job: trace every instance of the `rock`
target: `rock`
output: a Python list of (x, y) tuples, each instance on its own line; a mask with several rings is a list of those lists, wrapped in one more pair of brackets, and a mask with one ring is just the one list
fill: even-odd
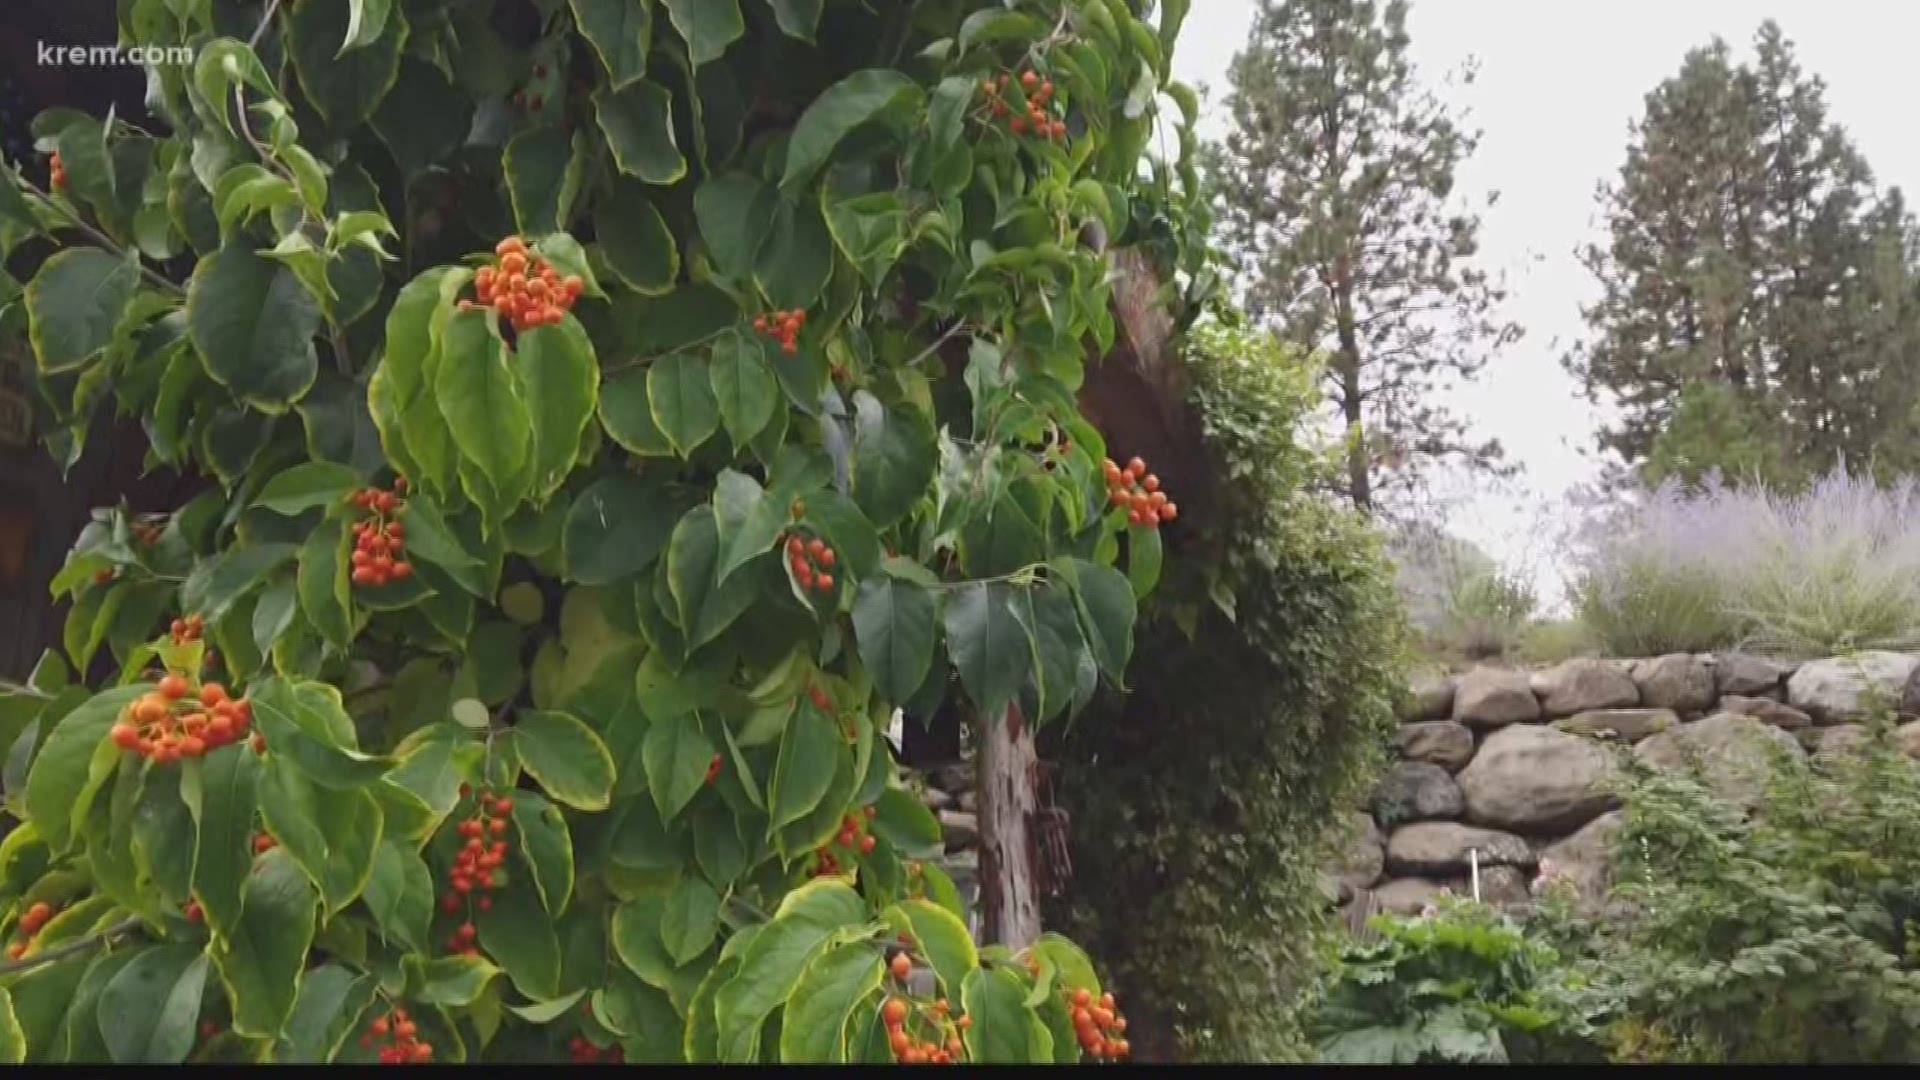
[(1896, 743), (1903, 749), (1904, 753), (1911, 757), (1920, 758), (1920, 719), (1899, 726), (1895, 732)]
[(1454, 684), (1450, 677), (1442, 675), (1430, 675), (1416, 678), (1411, 682), (1409, 699), (1402, 709), (1402, 719), (1409, 722), (1424, 720), (1444, 720), (1450, 715), (1454, 697)]
[(977, 819), (975, 814), (952, 810), (941, 810), (937, 815), (944, 836), (946, 850), (951, 851), (973, 847), (978, 842), (978, 830)]
[(977, 792), (973, 789), (968, 789), (959, 793), (956, 800), (957, 807), (961, 810), (970, 813), (977, 813)]
[(1478, 851), (1480, 865), (1533, 865), (1535, 857), (1528, 843), (1521, 838), (1508, 833), (1462, 825), (1452, 822), (1423, 822), (1405, 826), (1394, 831), (1386, 844), (1386, 865), (1390, 873), (1401, 876), (1442, 876), (1469, 870), (1471, 866), (1470, 851)]
[(1883, 651), (1867, 651), (1850, 656), (1809, 662), (1802, 665), (1788, 680), (1788, 702), (1809, 714), (1819, 724), (1836, 724), (1862, 716), (1870, 704), (1882, 704), (1891, 708), (1898, 707), (1905, 696), (1908, 684), (1920, 666), (1920, 657)]
[(1546, 848), (1541, 854), (1540, 869), (1542, 874), (1549, 872), (1569, 880), (1584, 901), (1594, 904), (1604, 903), (1607, 887), (1613, 837), (1625, 820), (1621, 811), (1611, 811), (1596, 818), (1568, 837)]
[(1512, 723), (1537, 720), (1540, 716), (1540, 706), (1530, 687), (1529, 677), (1523, 672), (1483, 666), (1473, 669), (1460, 677), (1456, 685), (1452, 709), (1452, 720), (1476, 727), (1497, 727)]
[(1547, 727), (1527, 725), (1504, 728), (1486, 737), (1473, 761), (1457, 776), (1465, 800), (1467, 821), (1526, 834), (1552, 834), (1575, 829), (1614, 806), (1616, 799), (1604, 788), (1616, 769), (1610, 752), (1594, 741)]
[(1678, 715), (1669, 709), (1608, 709), (1584, 712), (1553, 722), (1552, 728), (1578, 735), (1591, 736), (1607, 736), (1628, 742), (1636, 742), (1651, 735), (1671, 728), (1679, 723)]
[(1345, 835), (1334, 837), (1339, 844), (1332, 873), (1349, 895), (1355, 890), (1367, 888), (1380, 878), (1384, 867), (1384, 839), (1370, 814), (1355, 811), (1345, 814)]
[(962, 761), (941, 766), (932, 770), (931, 781), (950, 793), (973, 790), (976, 785), (976, 771), (972, 761)]
[(1440, 883), (1422, 878), (1403, 878), (1389, 881), (1372, 891), (1373, 906), (1375, 910), (1403, 916), (1417, 915), (1425, 907), (1436, 902), (1444, 888)]
[(955, 805), (954, 797), (942, 789), (932, 785), (926, 785), (921, 801), (930, 809), (936, 811), (949, 808)]
[[(1531, 876), (1527, 871), (1515, 866), (1505, 865), (1483, 866), (1480, 873), (1479, 899), (1484, 903), (1499, 906), (1510, 906), (1531, 902), (1530, 890)], [(1470, 897), (1474, 895), (1471, 875), (1451, 880), (1446, 884), (1458, 894)]]
[(1777, 688), (1788, 673), (1786, 667), (1761, 657), (1738, 653), (1717, 656), (1713, 667), (1717, 693), (1721, 695), (1750, 695), (1762, 693)]
[(1768, 698), (1729, 694), (1720, 698), (1717, 711), (1746, 715), (1783, 729), (1792, 730), (1804, 728), (1812, 724), (1812, 718), (1806, 713), (1787, 704)]
[(1768, 745), (1772, 745), (1799, 754), (1801, 745), (1788, 732), (1743, 714), (1721, 713), (1652, 737), (1635, 746), (1635, 756), (1647, 766), (1663, 771), (1684, 770), (1697, 761), (1701, 779), (1725, 797), (1748, 808), (1756, 805), (1764, 792), (1765, 775), (1769, 767)]
[(1398, 763), (1377, 788), (1372, 803), (1375, 815), (1381, 820), (1398, 822), (1457, 818), (1464, 808), (1462, 793), (1452, 776), (1443, 768), (1427, 762), (1405, 761)]
[(1857, 751), (1871, 741), (1871, 732), (1862, 724), (1842, 724), (1817, 729), (1818, 738), (1813, 748), (1813, 753), (1817, 758), (1828, 759)]
[(1549, 717), (1563, 717), (1589, 711), (1632, 706), (1639, 702), (1639, 692), (1632, 680), (1612, 666), (1593, 659), (1573, 659), (1532, 674), (1529, 680), (1530, 689), (1539, 700), (1542, 714)]
[(1641, 704), (1647, 707), (1671, 709), (1679, 713), (1697, 712), (1707, 708), (1715, 701), (1715, 686), (1713, 670), (1707, 661), (1688, 654), (1672, 654), (1639, 661), (1634, 667), (1633, 680), (1639, 688)]
[(1447, 720), (1415, 722), (1403, 725), (1396, 734), (1401, 758), (1431, 763), (1455, 773), (1472, 758), (1474, 751), (1473, 733), (1464, 725)]

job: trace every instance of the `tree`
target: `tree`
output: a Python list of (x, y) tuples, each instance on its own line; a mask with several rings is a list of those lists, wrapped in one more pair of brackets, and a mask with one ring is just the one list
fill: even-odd
[(1326, 395), (1350, 437), (1343, 491), (1363, 510), (1415, 484), (1436, 460), (1451, 458), (1478, 470), (1505, 472), (1498, 441), (1469, 442), (1466, 423), (1433, 398), (1450, 380), (1474, 378), (1493, 350), (1516, 338), (1520, 330), (1491, 316), (1504, 294), (1471, 262), (1477, 250), (1478, 219), (1449, 209), (1455, 171), (1477, 141), (1431, 93), (1419, 88), (1407, 57), (1406, 4), (1365, 0), (1265, 0), (1256, 17), (1253, 41), (1231, 67), (1233, 130), (1211, 158), (1221, 236), (1249, 314), (1295, 344), (1327, 352)]
[(150, 125), (56, 109), (33, 125), (50, 163), (0, 174), (7, 265), (0, 331), (30, 336), (54, 449), (71, 456), (108, 402), (147, 431), (153, 465), (202, 477), (201, 493), (164, 513), (101, 508), (53, 585), (72, 605), (62, 650), (0, 696), (6, 810), (18, 823), (0, 844), (0, 1061), (1074, 1061), (1127, 1056), (1124, 1028), (1084, 952), (1054, 934), (975, 945), (938, 855), (940, 825), (900, 782), (883, 729), (901, 704), (924, 716), (957, 692), (986, 739), (1016, 744), (1125, 678), (1136, 609), (1160, 571), (1159, 524), (1178, 518), (1167, 491), (1113, 461), (1073, 395), (1115, 336), (1108, 257), (1079, 236), (1178, 250), (1181, 160), (1141, 165), (1167, 74), (1184, 2), (1146, 23), (1117, 0), (953, 1), (876, 9), (855, 0), (540, 0), (508, 3), (139, 1), (121, 6), (123, 45), (192, 47), (196, 63), (149, 69)]
[(1736, 65), (1723, 41), (1688, 54), (1679, 73), (1649, 93), (1619, 178), (1599, 193), (1611, 240), (1582, 254), (1603, 289), (1601, 299), (1583, 311), (1593, 337), (1565, 360), (1592, 399), (1617, 403), (1621, 419), (1601, 435), (1601, 444), (1659, 479), (1672, 474), (1692, 479), (1717, 466), (1734, 482), (1760, 477), (1786, 483), (1824, 474), (1840, 461), (1897, 470), (1920, 460), (1913, 359), (1920, 344), (1920, 284), (1914, 273), (1915, 230), (1897, 189), (1882, 193), (1843, 129), (1827, 120), (1823, 83), (1803, 73), (1778, 26), (1769, 21), (1757, 33), (1755, 62)]

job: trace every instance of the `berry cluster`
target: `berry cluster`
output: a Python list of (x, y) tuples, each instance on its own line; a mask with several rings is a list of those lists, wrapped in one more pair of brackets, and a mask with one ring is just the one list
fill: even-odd
[(197, 696), (193, 695), (185, 678), (170, 673), (160, 680), (155, 690), (141, 696), (128, 706), (121, 719), (110, 729), (110, 737), (116, 746), (151, 759), (156, 765), (165, 766), (184, 758), (195, 758), (245, 737), (251, 724), (252, 706), (246, 698), (231, 699), (222, 684), (210, 682), (202, 685)]
[(136, 520), (131, 523), (131, 531), (135, 540), (143, 546), (151, 547), (159, 541), (165, 529), (164, 516), (157, 518), (149, 518)]
[(204, 618), (198, 614), (193, 614), (172, 620), (169, 629), (170, 641), (176, 646), (182, 646), (202, 639), (204, 631)]
[(51, 156), (50, 163), (50, 187), (56, 192), (64, 190), (68, 183), (68, 175), (62, 157), (58, 151), (54, 151)]
[(803, 590), (816, 591), (823, 595), (832, 592), (836, 580), (831, 571), (836, 565), (837, 557), (833, 549), (819, 538), (807, 540), (797, 535), (789, 535), (785, 547), (794, 579)]
[(385, 491), (375, 488), (364, 489), (350, 496), (350, 501), (356, 508), (368, 511), (373, 515), (354, 524), (355, 548), (351, 556), (351, 580), (355, 586), (378, 588), (394, 582), (404, 582), (413, 575), (413, 565), (405, 557), (405, 526), (397, 517), (407, 509), (402, 497), (408, 488), (403, 477), (396, 479), (393, 491)]
[[(964, 1046), (959, 1033), (971, 1027), (971, 1017), (964, 1016), (950, 1020), (950, 1006), (946, 999), (938, 999), (929, 1006), (919, 1006), (905, 998), (891, 997), (882, 1007), (882, 1018), (895, 1059), (900, 1064), (952, 1064), (963, 1058)], [(912, 965), (905, 953), (897, 953), (890, 966), (895, 978), (904, 981)]]
[[(472, 813), (455, 827), (464, 841), (449, 875), (450, 891), (441, 898), (441, 910), (448, 915), (458, 914), (476, 888), (483, 893), (497, 891), (505, 886), (508, 874), (502, 869), (512, 845), (506, 838), (513, 801), (507, 797), (496, 798), (483, 790), (475, 801)], [(448, 947), (456, 953), (477, 954), (477, 933), (469, 922), (460, 926)], [(489, 911), (492, 905), (492, 899), (482, 894), (475, 903), (479, 911)], [(461, 794), (463, 799), (473, 795), (470, 786), (462, 785)]]
[(254, 835), (252, 842), (253, 851), (257, 855), (270, 851), (279, 846), (277, 840), (271, 835), (265, 832), (259, 832)]
[(722, 771), (724, 762), (723, 755), (716, 753), (711, 757), (704, 779), (704, 783), (709, 786), (715, 783)]
[[(866, 821), (871, 820), (875, 812), (874, 807), (868, 806), (861, 815), (849, 814), (843, 818), (842, 826), (835, 840), (839, 848), (845, 849), (849, 857), (856, 849), (861, 856), (871, 855), (877, 845), (877, 839), (866, 830)], [(836, 876), (844, 869), (841, 856), (835, 853), (831, 845), (822, 845), (814, 850), (815, 864), (811, 876), (818, 877)]]
[(584, 290), (584, 280), (577, 275), (562, 276), (555, 268), (536, 255), (530, 254), (523, 240), (516, 236), (510, 236), (496, 244), (497, 266), (479, 268), (474, 279), (477, 302), (463, 299), (458, 306), (462, 310), (474, 310), (487, 305), (509, 320), (514, 330), (519, 333), (543, 325), (559, 325)]
[(1094, 1059), (1121, 1060), (1128, 1057), (1130, 1050), (1127, 1040), (1120, 1037), (1126, 1031), (1126, 1019), (1115, 1012), (1115, 997), (1110, 993), (1103, 993), (1096, 1004), (1088, 990), (1083, 988), (1067, 991), (1062, 988), (1071, 1009), (1071, 1019), (1082, 1049)]
[(363, 1049), (373, 1049), (377, 1044), (380, 1063), (389, 1065), (406, 1064), (424, 1064), (432, 1061), (433, 1051), (431, 1044), (419, 1040), (417, 1027), (404, 1007), (396, 1007), (388, 1014), (371, 1021), (359, 1041)]
[(624, 1064), (624, 1049), (617, 1044), (604, 1051), (582, 1036), (575, 1036), (570, 1042), (569, 1046), (572, 1062), (576, 1064), (596, 1064), (601, 1063)]
[(17, 961), (22, 958), (39, 932), (60, 909), (44, 901), (40, 901), (33, 904), (18, 920), (16, 940), (8, 946), (7, 954), (9, 959)]
[(982, 81), (981, 88), (989, 103), (989, 110), (994, 119), (1008, 117), (1016, 107), (1024, 108), (1024, 115), (1012, 115), (1008, 123), (1009, 130), (1016, 135), (1030, 135), (1041, 140), (1064, 142), (1067, 136), (1067, 125), (1051, 111), (1055, 90), (1054, 84), (1029, 69), (1020, 75), (1020, 84), (1025, 96), (1024, 102), (1017, 105), (1008, 104), (1007, 96), (1011, 75), (1003, 72), (994, 80)]
[(753, 323), (753, 330), (778, 342), (786, 355), (794, 355), (798, 352), (797, 342), (799, 333), (805, 324), (807, 316), (805, 310), (795, 309), (786, 311), (775, 311), (770, 314), (757, 316)]
[(1154, 528), (1161, 524), (1176, 521), (1179, 509), (1160, 488), (1160, 478), (1147, 472), (1145, 464), (1139, 457), (1134, 457), (1123, 470), (1110, 459), (1104, 462), (1105, 477), (1109, 490), (1109, 501), (1112, 506), (1127, 508), (1129, 524)]

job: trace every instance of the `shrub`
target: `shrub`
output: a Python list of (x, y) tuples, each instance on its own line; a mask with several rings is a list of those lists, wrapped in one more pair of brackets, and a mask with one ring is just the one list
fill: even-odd
[(1257, 332), (1204, 325), (1187, 342), (1193, 404), (1203, 421), (1212, 491), (1195, 505), (1198, 527), (1183, 534), (1141, 631), (1129, 694), (1107, 698), (1062, 736), (1058, 792), (1071, 817), (1075, 879), (1048, 912), (1112, 966), (1113, 980), (1135, 1004), (1130, 1016), (1141, 1054), (1215, 1061), (1277, 1061), (1308, 1054), (1297, 1008), (1315, 965), (1315, 930), (1326, 914), (1317, 878), (1330, 828), (1367, 793), (1393, 730), (1393, 705), (1403, 692), (1404, 628), (1379, 539), (1356, 514), (1311, 492), (1326, 460), (1302, 439), (1313, 402), (1314, 367)]
[(1397, 588), (1426, 649), (1446, 657), (1473, 660), (1508, 657), (1518, 651), (1537, 606), (1537, 595), (1524, 576), (1503, 569), (1472, 543), (1418, 524), (1396, 528), (1389, 545), (1395, 569)]

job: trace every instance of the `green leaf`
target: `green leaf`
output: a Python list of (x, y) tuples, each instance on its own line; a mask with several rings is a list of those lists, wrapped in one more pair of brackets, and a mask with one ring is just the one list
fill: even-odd
[(523, 766), (555, 800), (580, 810), (599, 811), (608, 807), (614, 779), (614, 764), (610, 753), (598, 735), (579, 720), (562, 712), (539, 711), (522, 714), (513, 728), (515, 745)]
[(594, 217), (595, 233), (607, 262), (617, 276), (630, 287), (643, 295), (656, 296), (670, 292), (679, 273), (680, 257), (675, 237), (662, 214), (640, 186), (630, 181), (616, 181), (610, 195), (598, 204)]
[(1126, 577), (1114, 569), (1079, 560), (1071, 560), (1068, 579), (1075, 593), (1087, 641), (1101, 670), (1116, 681), (1121, 680), (1132, 649), (1132, 638), (1137, 609), (1132, 588)]
[(567, 478), (580, 452), (582, 435), (597, 409), (599, 370), (592, 343), (578, 322), (570, 318), (557, 325), (539, 327), (517, 337), (517, 369), (521, 376), (532, 429), (533, 455), (533, 477), (530, 498), (543, 502)]
[(935, 642), (936, 612), (932, 595), (921, 585), (887, 576), (877, 576), (862, 580), (853, 606), (852, 617), (862, 661), (885, 701), (906, 702), (926, 679), (932, 663)]
[(547, 1001), (559, 996), (560, 953), (554, 920), (541, 906), (532, 889), (517, 883), (491, 895), (493, 906), (477, 916), (480, 943), (485, 952), (502, 966), (518, 992), (536, 1001)]
[(344, 4), (303, 3), (294, 6), (285, 17), (287, 49), (306, 97), (334, 131), (344, 134), (367, 122), (395, 83), (409, 30), (406, 21), (398, 9), (381, 21), (382, 31), (349, 50), (354, 9)]
[(662, 0), (669, 12), (673, 25), (687, 43), (688, 53), (692, 63), (698, 65), (719, 59), (730, 45), (744, 34), (745, 28), (737, 0)]
[(809, 703), (803, 703), (796, 711), (782, 736), (770, 794), (770, 830), (775, 831), (804, 817), (818, 806), (832, 784), (841, 753), (842, 737), (833, 722)]
[(645, 76), (652, 35), (652, 0), (570, 0), (577, 26), (597, 54), (616, 88), (623, 87)]
[(274, 753), (293, 761), (311, 780), (336, 791), (359, 787), (380, 777), (388, 768), (388, 760), (359, 751), (355, 726), (345, 710), (340, 692), (328, 684), (257, 678), (250, 687), (255, 723)]
[(755, 278), (775, 307), (785, 309), (804, 309), (812, 307), (819, 299), (831, 276), (833, 264), (833, 240), (817, 205), (811, 199), (797, 204), (782, 200), (777, 206), (770, 235), (759, 251), (755, 269)]
[(977, 968), (967, 975), (961, 995), (963, 1012), (974, 1019), (972, 1026), (964, 1035), (969, 1062), (980, 1064), (1014, 1064), (1034, 1062), (1032, 1013), (1025, 1006), (1026, 991), (1015, 973), (997, 966), (991, 969)]
[(123, 1063), (179, 1064), (186, 1059), (198, 1037), (196, 1029), (208, 967), (207, 957), (198, 945), (167, 945), (144, 952), (122, 968), (100, 993), (97, 1015), (100, 1032), (113, 1061)]
[(924, 92), (911, 78), (891, 69), (868, 69), (845, 77), (810, 104), (796, 125), (789, 144), (782, 187), (790, 191), (807, 183), (853, 130), (895, 107), (918, 108), (924, 102)]
[(452, 297), (471, 277), (463, 268), (446, 267), (424, 272), (402, 288), (387, 318), (384, 354), (367, 394), (388, 457), (407, 469), (410, 479), (424, 490), (446, 493), (453, 475), (454, 443), (435, 399), (430, 375), (438, 361), (434, 328), (435, 317), (452, 303)]
[(936, 458), (934, 434), (925, 418), (915, 411), (890, 411), (863, 389), (855, 394), (856, 421), (854, 445), (854, 497), (876, 527), (884, 530), (905, 516), (927, 493), (933, 479)]
[(671, 822), (701, 788), (716, 749), (700, 728), (697, 714), (687, 713), (655, 723), (649, 728), (642, 745), (643, 764), (653, 798), (663, 821)]
[(300, 548), (290, 543), (268, 543), (230, 548), (218, 555), (198, 563), (181, 590), (181, 610), (199, 613), (210, 622), (222, 618), (236, 601), (253, 590), (270, 574), (295, 558)]
[(522, 791), (515, 797), (512, 818), (516, 834), (516, 852), (528, 867), (544, 908), (556, 918), (564, 911), (572, 892), (575, 872), (573, 843), (564, 817), (559, 810), (535, 793)]
[(706, 362), (691, 353), (675, 353), (655, 361), (649, 370), (647, 386), (649, 403), (654, 421), (682, 456), (687, 456), (717, 430), (720, 418)]
[(458, 151), (473, 125), (474, 100), (432, 63), (409, 57), (403, 61), (392, 88), (372, 118), (371, 126), (392, 154), (404, 177), (412, 180), (452, 157)]
[(1163, 560), (1163, 548), (1159, 529), (1134, 526), (1128, 529), (1128, 558), (1127, 575), (1136, 600), (1144, 600), (1159, 581)]
[(152, 686), (136, 685), (103, 692), (68, 712), (44, 737), (26, 780), (24, 801), (28, 816), (53, 852), (62, 855), (72, 846), (76, 830), (86, 819), (94, 797), (124, 756), (108, 739), (108, 732), (129, 704)]
[(789, 519), (789, 506), (779, 504), (779, 498), (766, 492), (750, 476), (726, 469), (718, 477), (714, 502), (721, 556), (716, 572), (716, 579), (724, 583), (734, 570), (771, 548)]
[(812, 42), (825, 0), (768, 0), (773, 10), (778, 24), (783, 32), (790, 36)]
[(524, 1006), (509, 1006), (509, 1010), (533, 1024), (544, 1024), (553, 1021), (573, 1008), (585, 994), (585, 989), (577, 989), (559, 998)]
[(600, 420), (608, 435), (619, 445), (638, 456), (663, 458), (675, 456), (673, 447), (659, 428), (652, 415), (647, 391), (648, 371), (641, 369), (610, 378), (603, 387), (600, 403)]
[[(687, 174), (687, 161), (679, 149), (672, 120), (671, 93), (664, 87), (643, 79), (618, 90), (600, 90), (593, 99), (597, 121), (620, 171), (650, 184), (671, 186)], [(716, 0), (731, 5), (735, 0)]]
[(317, 897), (310, 881), (286, 853), (277, 849), (261, 855), (257, 869), (246, 882), (239, 916), (229, 932), (216, 936), (209, 950), (233, 1005), (233, 1030), (242, 1036), (271, 1037), (278, 1035), (292, 1011), (315, 928)]
[(260, 759), (246, 745), (236, 745), (207, 754), (200, 762), (198, 794), (182, 789), (195, 819), (198, 834), (192, 874), (192, 891), (203, 907), (206, 922), (217, 934), (230, 935), (237, 931), (242, 913), (242, 890), (253, 864), (253, 843)]
[(186, 308), (190, 335), (209, 376), (244, 401), (268, 412), (278, 412), (304, 395), (317, 378), (317, 357), (312, 339), (322, 323), (319, 302), (289, 265), (255, 254), (247, 243), (233, 242), (200, 261), (189, 284)]
[(382, 840), (375, 853), (372, 872), (367, 881), (362, 897), (383, 940), (398, 942), (417, 952), (425, 952), (430, 948), (428, 935), (433, 913), (433, 881), (426, 863), (412, 847), (390, 837)]
[(666, 547), (674, 523), (671, 498), (663, 487), (624, 472), (600, 479), (584, 491), (570, 507), (563, 534), (564, 560), (567, 576), (582, 585), (608, 585), (646, 570)]
[(979, 969), (979, 956), (970, 931), (961, 919), (944, 908), (927, 900), (908, 899), (899, 903), (887, 917), (887, 922), (910, 933), (917, 948), (927, 959), (939, 980), (944, 996), (959, 998), (970, 975)]
[(384, 817), (372, 794), (364, 788), (345, 791), (326, 791), (315, 785), (288, 761), (277, 756), (270, 759), (259, 784), (260, 808), (267, 830), (318, 886), (330, 917), (362, 894), (371, 877), (384, 830)]
[(1007, 40), (1033, 42), (1046, 36), (1047, 27), (1033, 16), (1002, 8), (994, 7), (976, 11), (963, 22), (958, 37), (959, 50), (963, 54), (976, 44)]
[(745, 278), (752, 274), (758, 254), (773, 223), (778, 201), (776, 193), (749, 173), (731, 172), (703, 182), (695, 192), (694, 207), (699, 229), (716, 266), (726, 277)]
[(779, 401), (778, 383), (760, 348), (735, 335), (727, 335), (715, 344), (711, 362), (710, 380), (721, 418), (735, 446), (743, 447), (767, 426)]
[(997, 582), (965, 582), (949, 596), (943, 618), (948, 648), (964, 686), (975, 705), (988, 722), (1003, 723), (1001, 715), (1028, 674), (1032, 661), (1032, 643), (1012, 608), (1008, 586)]
[(582, 185), (583, 165), (578, 149), (557, 125), (531, 128), (508, 143), (502, 163), (515, 218), (521, 232), (526, 235), (543, 235), (564, 230)]
[(831, 948), (811, 960), (787, 998), (780, 1034), (780, 1057), (782, 1062), (843, 1063), (849, 1060), (846, 1045), (848, 1023), (853, 1012), (881, 983), (884, 964), (880, 951), (863, 942)]
[(418, 971), (420, 989), (415, 997), (420, 1003), (461, 1007), (472, 1005), (501, 970), (485, 958), (476, 955), (438, 957), (419, 964)]
[(293, 1012), (287, 1023), (278, 1061), (315, 1063), (333, 1061), (363, 1012), (374, 1000), (377, 982), (372, 976), (359, 974), (338, 964), (328, 963), (309, 970), (302, 976)]
[(667, 897), (660, 921), (661, 938), (669, 954), (677, 964), (686, 964), (704, 953), (712, 943), (720, 925), (721, 895), (699, 876), (683, 874), (672, 893)]
[(377, 39), (384, 29), (391, 6), (392, 0), (349, 0), (350, 15), (342, 51), (366, 45)]
[(690, 647), (696, 648), (724, 632), (752, 603), (756, 593), (751, 576), (733, 576), (724, 584), (716, 584), (715, 568), (719, 552), (717, 527), (712, 507), (703, 505), (692, 510), (677, 524), (669, 546), (666, 569), (669, 591), (676, 603), (678, 623), (685, 631)]
[(938, 857), (944, 849), (942, 831), (937, 819), (925, 805), (901, 788), (888, 787), (874, 801), (876, 813), (871, 825), (872, 832), (904, 856), (929, 858)]
[(348, 556), (350, 544), (344, 520), (337, 519), (311, 533), (300, 553), (296, 587), (300, 608), (310, 624), (330, 643), (343, 648), (350, 644), (354, 631)]
[(95, 248), (79, 247), (58, 252), (46, 261), (24, 290), (30, 338), (42, 372), (53, 373), (75, 370), (107, 349), (134, 298), (140, 279), (138, 262), (131, 258), (121, 258)]
[(435, 374), (434, 396), (464, 463), (473, 465), (487, 486), (476, 489), (465, 468), (460, 469), (463, 485), (492, 520), (502, 520), (528, 487), (532, 474), (533, 419), (502, 342), (489, 331), (485, 316), (475, 311), (454, 314), (447, 324), (443, 344), (444, 355)]
[(839, 930), (865, 920), (865, 906), (856, 893), (838, 881), (819, 880), (789, 892), (771, 922), (764, 924), (740, 953), (739, 972), (717, 988), (714, 998), (718, 1058), (725, 1063), (754, 1061), (762, 1025), (769, 1014), (789, 998), (814, 954)]
[(302, 463), (276, 475), (263, 486), (253, 503), (278, 514), (296, 516), (310, 509), (338, 504), (364, 484), (362, 477), (350, 466), (324, 461)]

